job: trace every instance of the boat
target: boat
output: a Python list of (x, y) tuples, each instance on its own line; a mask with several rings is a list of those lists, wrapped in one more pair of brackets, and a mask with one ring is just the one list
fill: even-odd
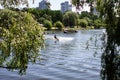
[(75, 30), (65, 30), (62, 32), (67, 33), (77, 33), (79, 31)]

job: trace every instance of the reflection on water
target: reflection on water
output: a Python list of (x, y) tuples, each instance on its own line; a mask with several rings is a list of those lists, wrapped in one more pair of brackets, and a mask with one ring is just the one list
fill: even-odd
[[(26, 75), (20, 76), (17, 73), (17, 71), (11, 72), (7, 71), (6, 69), (0, 68), (0, 80), (100, 80), (100, 57), (102, 52), (100, 48), (98, 47), (101, 45), (101, 41), (98, 41), (99, 37), (100, 39), (100, 34), (104, 31), (102, 30), (84, 30), (82, 31), (78, 31), (78, 33), (69, 34), (65, 34), (61, 32), (56, 32), (57, 37), (61, 40), (58, 40), (60, 41), (55, 43), (54, 37), (53, 39), (54, 34), (51, 34), (45, 35), (46, 41), (46, 48), (44, 49), (42, 49), (41, 53), (40, 51), (41, 57), (40, 63), (39, 61), (35, 64), (31, 64), (30, 62)], [(97, 54), (94, 53), (97, 52)]]

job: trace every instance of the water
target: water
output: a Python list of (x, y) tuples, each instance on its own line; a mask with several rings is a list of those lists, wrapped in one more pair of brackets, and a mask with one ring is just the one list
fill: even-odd
[[(0, 69), (0, 80), (100, 80), (100, 60), (101, 54), (102, 52), (100, 47), (99, 47), (101, 44), (100, 38), (100, 34), (103, 33), (103, 30), (81, 30), (77, 32), (79, 33), (65, 34), (61, 32), (54, 32), (57, 36), (59, 39), (59, 41), (55, 41), (54, 37), (53, 39), (54, 34), (51, 34), (45, 35), (46, 41), (46, 48), (44, 49), (40, 52), (41, 56), (41, 60), (35, 64), (29, 64), (26, 75), (21, 76), (17, 74), (17, 71), (15, 71), (11, 72), (5, 69), (1, 68)], [(97, 39), (99, 40), (96, 40)]]

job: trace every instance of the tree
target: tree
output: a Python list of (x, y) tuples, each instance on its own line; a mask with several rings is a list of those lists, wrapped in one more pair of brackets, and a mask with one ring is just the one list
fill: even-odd
[(85, 3), (89, 4), (91, 13), (93, 12), (93, 10), (94, 6), (93, 8), (94, 3), (92, 3), (96, 0), (71, 0), (71, 3), (76, 7), (76, 11), (80, 11), (83, 7), (83, 6)]
[(85, 19), (87, 21), (88, 25), (88, 26), (92, 26), (93, 25), (93, 21), (87, 17), (82, 18)]
[(92, 20), (98, 19), (98, 15), (91, 14), (90, 12), (85, 11), (81, 12), (81, 13), (79, 17), (80, 19), (84, 19), (82, 18), (87, 17)]
[(94, 27), (94, 20), (99, 19), (98, 15), (95, 15), (90, 12), (85, 11), (81, 12), (80, 17), (79, 15), (80, 19), (85, 19), (83, 18), (88, 17), (89, 19), (86, 18), (87, 22), (88, 21), (88, 25), (91, 25), (89, 26), (93, 25)]
[[(1, 0), (0, 3), (4, 8), (17, 7), (20, 5), (24, 5), (28, 6), (28, 0)], [(34, 3), (34, 0), (33, 1)]]
[[(62, 12), (59, 10), (56, 10), (54, 11), (51, 12), (52, 20), (53, 24), (54, 23), (58, 21), (61, 21), (62, 23), (63, 16)], [(59, 15), (59, 16), (58, 17), (58, 15)]]
[(73, 27), (77, 25), (78, 15), (76, 13), (72, 12), (66, 12), (63, 16), (63, 24), (66, 26)]
[(63, 22), (58, 21), (53, 25), (56, 27), (60, 30), (62, 30), (64, 26), (62, 23)]
[(46, 14), (44, 14), (43, 17), (44, 18), (47, 20), (51, 21), (52, 22), (51, 16)]
[(38, 53), (40, 49), (44, 44), (43, 30), (40, 26), (39, 23), (36, 22), (31, 15), (32, 14), (22, 12), (20, 11), (18, 12), (5, 9), (1, 10), (0, 11), (0, 32), (1, 30), (0, 39), (1, 39), (0, 44), (0, 67), (11, 69), (17, 69), (21, 75), (22, 74), (25, 73), (27, 68), (28, 64), (29, 61), (34, 62), (32, 63), (36, 62), (37, 58), (39, 58), (39, 54)]
[(78, 21), (79, 26), (84, 27), (82, 28), (86, 28), (88, 26), (88, 22), (84, 19), (79, 19), (79, 23)]
[[(107, 41), (104, 41), (104, 45), (106, 42), (106, 45), (105, 45), (101, 59), (101, 64), (102, 68), (101, 73), (101, 78), (104, 80), (119, 80), (120, 78), (120, 53), (119, 55), (120, 51), (120, 26), (119, 28), (120, 22), (120, 0), (87, 0), (91, 5), (91, 2), (93, 6), (93, 2), (97, 4), (97, 8), (100, 13), (100, 15), (104, 20), (105, 18), (106, 30)], [(78, 3), (81, 1), (77, 0), (76, 1), (78, 2), (74, 3), (77, 5), (75, 6), (82, 6)], [(74, 1), (75, 1), (75, 0), (71, 0)], [(104, 35), (105, 37), (105, 34)]]
[(94, 19), (94, 24), (95, 28), (98, 28), (105, 27), (105, 24), (101, 21), (103, 20), (97, 19), (95, 21)]
[(52, 24), (49, 20), (45, 20), (43, 25), (45, 25), (43, 26), (47, 28), (47, 30), (51, 30), (52, 28)]
[(71, 0), (72, 4), (76, 7), (76, 12), (78, 9), (78, 11), (82, 9), (80, 8), (83, 8), (84, 1), (82, 0)]
[[(26, 11), (34, 15), (36, 20), (40, 23), (43, 24), (43, 23), (45, 19), (51, 21), (53, 22), (51, 23), (55, 23), (57, 21), (61, 21), (62, 22), (63, 15), (60, 10), (54, 10), (46, 9), (42, 10), (35, 8), (25, 8), (21, 11)], [(59, 16), (58, 17), (58, 15), (59, 15)]]
[(103, 80), (119, 80), (120, 78), (120, 68), (119, 70), (120, 66), (120, 49), (119, 51), (120, 47), (119, 48), (120, 44), (120, 26), (119, 28), (120, 22), (120, 0), (97, 0), (97, 6), (98, 4), (97, 8), (101, 13), (101, 15), (99, 15), (105, 19), (106, 27), (107, 36), (107, 40), (104, 52), (101, 59), (102, 62), (101, 63), (102, 65), (101, 76)]

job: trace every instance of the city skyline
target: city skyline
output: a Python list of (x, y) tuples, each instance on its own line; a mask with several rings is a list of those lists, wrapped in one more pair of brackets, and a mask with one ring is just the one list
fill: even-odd
[[(60, 4), (66, 1), (70, 2), (68, 3), (71, 4), (71, 1), (70, 3), (71, 0), (48, 0), (51, 4), (51, 8), (50, 6), (51, 10), (61, 10), (61, 5)], [(28, 0), (29, 6), (31, 8), (35, 8), (39, 6), (39, 2), (43, 1), (41, 0), (35, 0), (33, 5), (33, 0)], [(80, 11), (80, 12), (84, 11), (88, 11), (89, 12), (90, 11), (90, 7), (88, 5), (83, 7), (85, 8)], [(72, 6), (72, 11), (77, 11), (74, 9), (76, 8)], [(22, 8), (26, 6), (24, 6), (19, 6), (19, 8)], [(0, 4), (0, 8), (3, 8), (1, 6)]]
[(61, 12), (64, 13), (67, 11), (72, 11), (72, 5), (67, 1), (63, 2), (61, 4)]
[[(66, 1), (70, 2), (68, 3), (71, 4), (71, 0), (46, 0), (49, 1), (51, 5), (50, 9), (53, 10), (61, 10), (61, 3), (65, 2)], [(29, 0), (29, 7), (31, 8), (35, 8), (39, 6), (39, 2), (43, 1), (41, 0), (35, 0), (34, 3), (34, 5), (32, 1), (32, 0), (31, 1)], [(86, 11), (90, 12), (88, 11), (90, 11), (90, 8), (87, 3), (85, 6), (84, 4), (84, 8), (79, 12)], [(72, 11), (76, 11), (74, 6), (72, 6)]]
[[(51, 4), (51, 9), (54, 10), (60, 10), (60, 4), (65, 1), (68, 1), (70, 4), (70, 0), (48, 0)], [(39, 6), (39, 2), (43, 1), (41, 0), (34, 0), (34, 4), (33, 5), (33, 0), (28, 0), (29, 6), (31, 8), (35, 8)], [(26, 6), (21, 5), (23, 6), (19, 6), (19, 8), (22, 8)], [(1, 8), (2, 8), (1, 4), (0, 7)]]
[[(51, 8), (50, 6), (51, 10), (60, 10), (61, 9), (61, 5), (59, 5), (63, 2), (68, 1), (71, 5), (70, 0), (48, 0), (51, 4)], [(39, 6), (39, 2), (43, 1), (41, 0), (35, 0), (33, 5), (32, 0), (31, 1), (29, 0), (29, 7), (31, 8), (35, 7), (34, 8)]]

